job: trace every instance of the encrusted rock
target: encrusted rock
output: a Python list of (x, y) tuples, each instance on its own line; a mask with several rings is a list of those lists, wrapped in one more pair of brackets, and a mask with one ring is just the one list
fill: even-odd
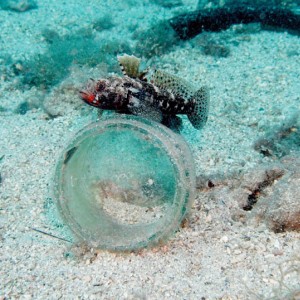
[(253, 203), (253, 208), (249, 216), (250, 223), (254, 220), (260, 222), (262, 221), (266, 223), (269, 228), (275, 232), (292, 231), (290, 230), (300, 231), (300, 158), (290, 156), (284, 158), (281, 162), (284, 173), (281, 177), (275, 178), (272, 185), (267, 192), (259, 192), (255, 203)]

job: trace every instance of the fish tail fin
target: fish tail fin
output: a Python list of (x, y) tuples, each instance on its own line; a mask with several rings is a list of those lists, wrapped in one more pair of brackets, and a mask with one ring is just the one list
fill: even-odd
[(191, 98), (191, 101), (195, 101), (195, 106), (193, 112), (188, 115), (188, 117), (194, 128), (199, 129), (200, 129), (204, 126), (206, 122), (208, 117), (209, 107), (210, 98), (209, 95), (209, 91), (207, 87), (202, 87), (197, 91), (195, 92)]

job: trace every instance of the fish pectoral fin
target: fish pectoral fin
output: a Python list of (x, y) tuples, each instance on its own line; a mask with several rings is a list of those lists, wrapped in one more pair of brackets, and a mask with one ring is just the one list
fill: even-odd
[(97, 118), (100, 119), (101, 119), (101, 118), (103, 115), (104, 110), (100, 109), (98, 109), (97, 114)]
[(207, 87), (202, 87), (191, 97), (190, 101), (195, 101), (195, 105), (194, 109), (192, 113), (188, 114), (188, 117), (194, 128), (199, 129), (201, 129), (205, 124), (208, 118), (209, 107), (210, 99), (209, 95), (209, 91)]
[(182, 123), (182, 122), (181, 118), (175, 115), (164, 115), (163, 117), (162, 124), (166, 126), (174, 131), (179, 133), (182, 128), (183, 128)]
[(160, 123), (162, 120), (162, 112), (158, 109), (152, 106), (143, 104), (141, 104), (137, 106), (133, 106), (129, 107), (129, 111), (133, 114), (139, 116), (153, 120)]

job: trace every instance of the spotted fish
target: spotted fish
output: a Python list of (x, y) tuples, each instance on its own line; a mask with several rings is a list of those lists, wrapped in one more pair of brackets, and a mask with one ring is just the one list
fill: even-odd
[(83, 101), (92, 106), (105, 110), (113, 110), (119, 113), (131, 114), (144, 117), (149, 118), (162, 123), (170, 127), (180, 124), (180, 119), (175, 115), (182, 114), (187, 115), (194, 128), (199, 129), (203, 127), (207, 120), (209, 107), (209, 93), (207, 87), (202, 87), (197, 91), (185, 81), (175, 76), (160, 70), (154, 70), (149, 83), (146, 77), (148, 70), (140, 71), (140, 60), (134, 56), (124, 55), (118, 57), (119, 64), (124, 75), (124, 77), (113, 76), (106, 79), (101, 79), (97, 81), (92, 80), (88, 85), (86, 89), (80, 92), (81, 97)]

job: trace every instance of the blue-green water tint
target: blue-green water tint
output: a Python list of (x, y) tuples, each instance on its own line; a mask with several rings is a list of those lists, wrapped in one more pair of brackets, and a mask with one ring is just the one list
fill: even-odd
[[(204, 31), (219, 31), (227, 29), (232, 25), (259, 22), (264, 23), (268, 29), (294, 31), (299, 33), (299, 1), (240, 1), (226, 0), (221, 6), (219, 1), (207, 1), (200, 0), (185, 8), (184, 2), (180, 0), (153, 0), (145, 3), (137, 1), (123, 2), (117, 2), (113, 5), (108, 1), (100, 2), (80, 2), (81, 6), (74, 10), (73, 16), (85, 15), (87, 22), (70, 23), (65, 29), (66, 33), (63, 34), (54, 28), (41, 24), (39, 34), (42, 41), (43, 51), (20, 61), (13, 61), (10, 57), (9, 53), (1, 55), (1, 59), (9, 60), (13, 72), (20, 77), (22, 83), (26, 86), (36, 86), (40, 88), (50, 88), (59, 83), (70, 74), (70, 69), (73, 65), (94, 67), (101, 64), (107, 72), (118, 72), (118, 65), (115, 60), (116, 55), (124, 53), (133, 54), (140, 57), (156, 58), (160, 55), (170, 52), (184, 40), (189, 39)], [(34, 1), (26, 1), (26, 5), (19, 0), (0, 1), (0, 8), (19, 14), (21, 19), (23, 13), (28, 15), (37, 13), (39, 9), (38, 3)], [(227, 45), (213, 41), (209, 41), (202, 46), (203, 54), (223, 57), (229, 55), (230, 51)], [(207, 15), (208, 21), (199, 22), (200, 17), (192, 18), (198, 12), (202, 15)], [(140, 26), (133, 17), (142, 19), (146, 26)], [(121, 12), (130, 9), (132, 15), (124, 16)], [(62, 6), (66, 11), (66, 15), (70, 12), (67, 6)], [(119, 28), (119, 34), (115, 33), (115, 28)], [(16, 69), (16, 63), (21, 66)], [(188, 22), (192, 22), (191, 29)], [(249, 8), (249, 12), (243, 10)], [(226, 11), (218, 11), (223, 8)], [(273, 12), (269, 17), (269, 11)], [(90, 10), (90, 14), (85, 13)]]
[[(21, 96), (15, 110), (9, 108), (17, 101), (8, 101), (10, 96), (3, 97), (0, 108), (2, 114), (12, 111), (22, 118), (33, 108), (44, 109), (43, 101), (36, 105), (32, 105), (32, 95), (37, 91), (37, 97), (42, 98), (38, 92), (43, 92), (46, 98), (68, 77), (68, 88), (61, 88), (56, 95), (58, 101), (63, 94), (84, 87), (86, 78), (93, 76), (97, 79), (112, 73), (122, 76), (116, 59), (117, 55), (126, 53), (145, 58), (145, 64), (154, 67), (161, 62), (162, 56), (180, 48), (183, 43), (191, 43), (192, 47), (198, 47), (204, 55), (209, 58), (224, 60), (232, 55), (231, 49), (241, 43), (237, 39), (230, 44), (228, 36), (222, 41), (210, 39), (206, 34), (203, 39), (199, 30), (194, 40), (180, 35), (180, 27), (174, 25), (173, 18), (184, 16), (188, 22), (189, 15), (185, 13), (208, 8), (218, 9), (220, 1), (196, 1), (188, 7), (184, 7), (184, 2), (177, 0), (130, 1), (108, 2), (78, 1), (71, 12), (68, 2), (61, 5), (62, 15), (49, 13), (49, 18), (43, 16), (45, 24), (36, 19), (42, 6), (36, 1), (27, 1), (28, 7), (21, 7), (21, 1), (0, 1), (0, 8), (5, 10), (6, 16), (0, 21), (8, 20), (17, 13), (21, 28), (33, 18), (34, 22), (28, 35), (33, 34), (35, 43), (26, 42), (27, 34), (23, 34), (24, 42), (13, 38), (18, 32), (11, 33), (13, 47), (7, 50), (2, 47), (0, 52), (2, 80), (14, 83), (7, 89), (13, 96), (15, 87), (28, 93)], [(83, 169), (86, 178), (77, 177), (77, 181), (88, 179), (92, 192), (88, 192), (77, 185), (76, 194), (79, 198), (91, 196), (87, 199), (95, 199), (95, 193), (99, 192), (99, 182), (112, 181), (122, 190), (131, 189), (133, 184), (131, 179), (137, 176), (137, 171), (142, 171), (141, 179), (144, 183), (141, 187), (133, 190), (140, 190), (147, 196), (152, 195), (147, 184), (155, 182), (155, 191), (165, 193), (165, 203), (171, 203), (175, 194), (174, 189), (177, 183), (174, 176), (169, 175), (174, 171), (172, 163), (164, 154), (158, 146), (149, 149), (138, 139), (127, 133), (118, 134), (105, 138), (106, 143), (98, 142), (98, 149), (103, 156), (98, 156), (87, 147), (73, 150), (64, 159), (66, 167), (71, 163), (75, 169)], [(288, 125), (277, 126), (274, 130), (270, 127), (265, 130), (267, 138), (256, 143), (254, 147), (264, 156), (271, 156), (277, 158), (299, 151), (299, 114), (296, 105), (294, 110), (297, 115)], [(299, 11), (299, 1), (239, 1), (227, 0), (224, 6), (229, 8), (229, 13), (239, 5), (243, 7), (255, 7), (259, 9), (263, 6), (275, 7), (297, 15)], [(276, 31), (285, 30), (291, 33), (296, 24), (284, 22), (284, 18), (278, 19), (275, 14), (273, 18), (275, 23), (267, 29)], [(71, 209), (78, 212), (78, 218), (87, 213), (95, 214), (95, 207), (91, 206), (88, 212), (83, 210), (82, 203), (78, 201)], [(135, 159), (129, 170), (123, 155), (127, 151), (125, 145), (130, 140), (130, 150)], [(170, 55), (169, 61), (164, 60), (160, 67), (166, 62), (175, 73), (186, 65), (177, 63)], [(186, 128), (188, 139), (193, 145), (199, 145), (199, 135)], [(89, 165), (78, 159), (86, 153), (84, 162), (92, 158), (97, 164)], [(299, 53), (299, 46), (285, 54), (297, 57)], [(153, 209), (158, 203), (147, 204), (140, 202), (138, 206)], [(106, 171), (95, 179), (89, 178), (92, 174), (97, 174), (98, 168)], [(241, 101), (238, 105), (237, 114), (244, 114)], [(212, 68), (217, 68), (218, 61), (212, 60)], [(268, 113), (268, 108), (261, 108), (259, 113)], [(10, 40), (7, 36), (1, 36), (1, 40), (6, 42)], [(94, 222), (87, 218), (86, 223), (93, 227)], [(195, 64), (202, 64), (206, 57), (202, 57)], [(213, 105), (218, 106), (218, 99), (212, 99)], [(147, 163), (154, 156), (158, 157), (151, 164)], [(82, 78), (75, 77), (72, 69), (77, 69), (77, 76)], [(103, 159), (111, 155), (114, 161)], [(57, 18), (57, 25), (51, 21), (52, 18)], [(73, 169), (65, 167), (68, 172), (72, 173)], [(242, 36), (246, 40), (249, 31)], [(160, 173), (156, 175), (156, 169), (160, 167)], [(237, 87), (228, 86), (227, 91)], [(153, 240), (157, 239), (157, 234), (153, 234)], [(228, 103), (234, 102), (234, 99), (228, 99)], [(119, 175), (127, 172), (125, 178)], [(127, 187), (129, 178), (132, 185)], [(18, 47), (18, 42), (22, 43), (22, 47)], [(188, 192), (185, 197), (188, 204)], [(41, 118), (38, 114), (35, 118)], [(241, 32), (245, 29), (241, 27)], [(25, 27), (24, 32), (28, 31)]]

